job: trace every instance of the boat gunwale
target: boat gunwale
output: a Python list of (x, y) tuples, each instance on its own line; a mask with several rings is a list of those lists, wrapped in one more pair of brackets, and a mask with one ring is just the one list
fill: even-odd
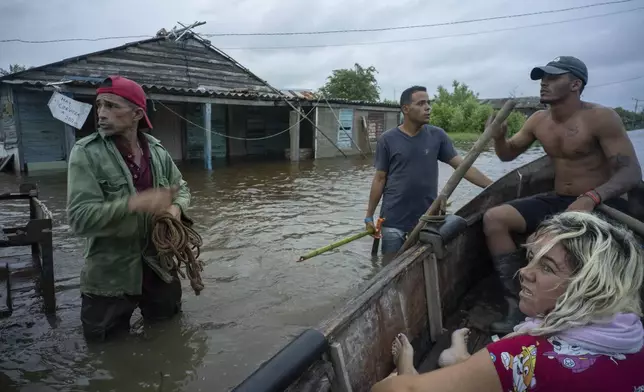
[(342, 308), (336, 313), (336, 317), (330, 317), (321, 323), (319, 329), (328, 339), (332, 339), (344, 331), (355, 318), (351, 316), (358, 314), (362, 314), (363, 309), (367, 308), (379, 298), (385, 288), (397, 278), (406, 270), (412, 267), (418, 260), (427, 256), (432, 252), (432, 246), (427, 244), (417, 243), (391, 262), (378, 272), (360, 294), (352, 299)]
[[(425, 252), (427, 257), (432, 251), (431, 245), (418, 242), (409, 249), (394, 259), (372, 277), (357, 296), (350, 299), (348, 303), (318, 325), (317, 329), (321, 331), (330, 341), (345, 330), (350, 322), (355, 319), (355, 315), (358, 314), (378, 299), (386, 287), (404, 271), (412, 266)], [(478, 212), (469, 216), (462, 216), (466, 207), (475, 201), (489, 199), (489, 196), (498, 190), (493, 184), (503, 184), (503, 180), (515, 175), (519, 171), (528, 167), (535, 167), (548, 166), (551, 162), (549, 156), (541, 156), (508, 172), (478, 194), (453, 214), (461, 216), (466, 220), (469, 227), (481, 220), (484, 212)], [(525, 175), (537, 172), (535, 169), (525, 174)]]

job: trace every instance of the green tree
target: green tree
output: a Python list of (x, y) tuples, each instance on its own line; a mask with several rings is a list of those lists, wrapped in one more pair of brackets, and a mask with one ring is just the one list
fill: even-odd
[[(431, 121), (432, 124), (442, 128), (449, 133), (482, 133), (485, 128), (485, 124), (487, 119), (494, 111), (491, 105), (483, 104), (479, 101), (478, 94), (472, 91), (467, 84), (454, 80), (452, 83), (452, 90), (451, 92), (442, 86), (439, 86), (432, 102)], [(520, 112), (513, 111), (508, 118), (508, 132), (510, 135), (516, 133), (521, 127), (527, 118)]]
[(28, 69), (26, 66), (18, 64), (10, 64), (8, 70), (3, 69), (5, 68), (0, 68), (0, 76), (4, 76), (15, 73), (27, 70)]
[(618, 114), (622, 120), (626, 129), (629, 130), (640, 129), (644, 128), (644, 112), (637, 113), (633, 111), (628, 110), (618, 106), (615, 110)]
[(376, 103), (379, 99), (379, 92), (380, 90), (375, 75), (378, 71), (372, 66), (365, 68), (356, 62), (353, 69), (341, 69), (333, 70), (331, 76), (327, 77), (327, 83), (318, 90), (328, 98), (368, 101)]

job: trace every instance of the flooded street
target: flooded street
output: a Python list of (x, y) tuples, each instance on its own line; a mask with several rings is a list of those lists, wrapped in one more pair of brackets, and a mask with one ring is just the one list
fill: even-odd
[[(301, 263), (295, 263), (301, 254), (361, 231), (373, 172), (371, 161), (359, 158), (305, 161), (295, 165), (288, 162), (238, 164), (227, 167), (217, 167), (209, 174), (200, 165), (180, 167), (192, 191), (192, 205), (189, 211), (204, 242), (201, 258), (206, 264), (202, 277), (206, 287), (199, 297), (195, 296), (187, 281), (183, 281), (183, 313), (176, 320), (148, 329), (145, 337), (130, 337), (94, 348), (87, 346), (81, 332), (79, 276), (83, 261), (82, 241), (70, 234), (65, 219), (66, 173), (22, 178), (22, 182), (37, 182), (43, 200), (55, 216), (54, 255), (58, 310), (55, 320), (48, 320), (40, 310), (40, 299), (19, 303), (12, 316), (0, 321), (0, 391), (224, 391), (234, 386), (305, 328), (314, 326), (327, 317), (357, 291), (381, 266), (370, 257), (371, 237), (364, 238)], [(536, 147), (513, 162), (503, 163), (490, 151), (483, 153), (474, 165), (493, 179), (540, 156), (543, 150)], [(27, 205), (3, 202), (0, 208), (0, 221), (7, 225), (28, 220)], [(452, 210), (463, 204), (481, 190), (463, 180), (453, 196)], [(13, 176), (0, 174), (0, 192), (18, 190), (18, 180)], [(644, 131), (632, 134), (640, 160), (644, 162)], [(454, 170), (441, 163), (439, 186), (443, 185)]]

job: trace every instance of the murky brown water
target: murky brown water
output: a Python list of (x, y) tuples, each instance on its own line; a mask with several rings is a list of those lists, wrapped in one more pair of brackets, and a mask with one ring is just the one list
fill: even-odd
[[(302, 263), (295, 262), (300, 255), (361, 230), (373, 171), (370, 160), (340, 158), (295, 164), (286, 162), (245, 164), (216, 168), (209, 175), (200, 165), (180, 167), (192, 191), (193, 201), (190, 213), (196, 220), (204, 242), (202, 257), (207, 266), (202, 274), (206, 288), (197, 298), (185, 281), (183, 315), (173, 321), (148, 329), (146, 337), (129, 337), (94, 348), (88, 348), (82, 336), (79, 317), (80, 308), (79, 273), (82, 263), (82, 241), (69, 234), (65, 219), (66, 174), (29, 177), (21, 180), (38, 183), (42, 199), (55, 215), (55, 268), (58, 310), (55, 319), (49, 321), (40, 311), (39, 298), (20, 302), (11, 317), (0, 321), (0, 391), (224, 391), (234, 386), (305, 328), (317, 325), (359, 290), (359, 285), (374, 275), (381, 265), (370, 257), (371, 239), (365, 238)], [(533, 149), (515, 162), (501, 163), (490, 151), (481, 155), (475, 165), (494, 179), (542, 154), (541, 149)], [(25, 222), (29, 211), (20, 203), (9, 204), (5, 202), (0, 205), (0, 223)], [(463, 181), (453, 196), (453, 208), (462, 205), (480, 190)], [(0, 192), (17, 190), (18, 180), (8, 175), (0, 175)], [(441, 165), (440, 181), (441, 187), (453, 172), (449, 166)], [(637, 136), (640, 159), (644, 159), (644, 132)]]

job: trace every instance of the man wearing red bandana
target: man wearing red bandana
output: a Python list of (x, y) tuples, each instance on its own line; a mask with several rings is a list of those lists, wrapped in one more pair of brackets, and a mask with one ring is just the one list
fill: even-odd
[(158, 255), (151, 242), (151, 216), (169, 211), (176, 219), (188, 219), (184, 214), (190, 203), (190, 191), (170, 155), (157, 139), (141, 131), (153, 128), (146, 112), (146, 97), (142, 87), (133, 81), (119, 76), (109, 76), (97, 90), (96, 107), (98, 118), (98, 131), (76, 142), (69, 157), (67, 210), (69, 223), (74, 233), (86, 239), (85, 263), (81, 273), (81, 288), (82, 300), (81, 319), (87, 340), (103, 340), (114, 332), (129, 331), (131, 314), (138, 306), (146, 322), (170, 319), (181, 310), (181, 286), (176, 270), (168, 271), (160, 266)]

